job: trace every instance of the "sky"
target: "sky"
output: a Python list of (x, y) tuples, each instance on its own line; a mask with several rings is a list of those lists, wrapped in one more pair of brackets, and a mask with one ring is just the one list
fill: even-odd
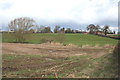
[(24, 17), (28, 17), (32, 18), (36, 21), (37, 25), (51, 26), (52, 29), (54, 29), (55, 25), (60, 25), (62, 29), (62, 27), (74, 29), (80, 29), (85, 30), (87, 25), (92, 24), (99, 25), (102, 27), (105, 25), (109, 25), (112, 30), (118, 31), (118, 4), (119, 0), (0, 0), (0, 29), (2, 26), (2, 30), (6, 30), (8, 25), (10, 21), (16, 19), (14, 18)]

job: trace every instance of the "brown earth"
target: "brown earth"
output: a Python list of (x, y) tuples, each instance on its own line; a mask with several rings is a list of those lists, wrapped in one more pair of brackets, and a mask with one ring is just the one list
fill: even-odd
[[(107, 45), (100, 47), (99, 46), (91, 47), (87, 45), (82, 47), (79, 47), (71, 44), (66, 46), (63, 45), (59, 43), (53, 43), (35, 44), (29, 44), (11, 43), (2, 43), (2, 51), (3, 55), (6, 54), (11, 54), (20, 55), (24, 54), (28, 55), (30, 54), (39, 55), (43, 55), (43, 57), (38, 58), (23, 56), (24, 57), (18, 59), (16, 58), (10, 60), (12, 61), (6, 60), (8, 59), (3, 59), (2, 68), (3, 72), (2, 76), (5, 77), (15, 77), (19, 76), (30, 77), (43, 77), (51, 75), (53, 75), (57, 78), (60, 74), (75, 68), (79, 66), (80, 66), (80, 69), (76, 69), (73, 74), (73, 72), (68, 72), (68, 75), (63, 76), (66, 77), (76, 77), (75, 75), (82, 70), (84, 70), (83, 64), (85, 64), (89, 65), (89, 60), (92, 59), (98, 58), (109, 52), (111, 52), (113, 50), (114, 46)], [(93, 56), (86, 59), (82, 58), (77, 58), (74, 60), (69, 61), (68, 59), (72, 56), (79, 56), (82, 55), (91, 55)], [(29, 70), (24, 73), (14, 73), (14, 72), (18, 71), (22, 71), (20, 70)], [(83, 78), (87, 77), (85, 75), (81, 77)], [(42, 70), (39, 70), (39, 68), (42, 68)], [(33, 71), (35, 72), (30, 72)], [(11, 73), (12, 71), (13, 73)], [(78, 62), (79, 61), (81, 62)]]
[(78, 55), (79, 57), (79, 55), (88, 54), (96, 54), (96, 58), (97, 56), (101, 56), (109, 50), (107, 49), (113, 49), (113, 46), (107, 45), (103, 47), (97, 47), (99, 46), (92, 47), (86, 46), (85, 48), (85, 46), (82, 48), (74, 45), (70, 45), (64, 46), (62, 44), (58, 43), (52, 43), (36, 44), (28, 44), (12, 43), (2, 43), (2, 53), (5, 54), (36, 54), (34, 55), (40, 54), (45, 55), (60, 56), (74, 56)]

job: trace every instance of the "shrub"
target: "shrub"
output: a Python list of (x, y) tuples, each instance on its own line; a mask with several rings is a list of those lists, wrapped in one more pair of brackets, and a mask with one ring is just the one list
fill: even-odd
[(41, 37), (40, 42), (40, 43), (44, 43), (49, 42), (50, 43), (54, 41), (54, 38), (49, 36), (50, 37)]

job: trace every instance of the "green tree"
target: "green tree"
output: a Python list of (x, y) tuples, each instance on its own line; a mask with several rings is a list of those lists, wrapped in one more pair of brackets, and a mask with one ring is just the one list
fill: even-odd
[(79, 33), (79, 31), (77, 30), (75, 30), (75, 33)]
[(68, 29), (64, 32), (67, 33), (72, 33), (72, 30), (70, 28), (66, 28)]
[(58, 33), (59, 31), (60, 26), (56, 25), (54, 31), (54, 33)]
[(113, 34), (115, 34), (116, 33), (114, 29)]
[(93, 24), (91, 24), (87, 26), (87, 30), (88, 30), (90, 34), (94, 34), (96, 30), (96, 26)]
[(72, 33), (74, 33), (74, 30), (71, 30)]
[(95, 27), (95, 31), (97, 35), (98, 31), (100, 31), (100, 29), (101, 29), (99, 25), (96, 25)]
[(44, 33), (51, 33), (52, 32), (50, 27), (48, 26), (49, 27), (45, 27), (43, 30)]
[(109, 30), (109, 26), (107, 25), (105, 25), (103, 29), (104, 34), (107, 35), (107, 34)]
[(30, 33), (34, 33), (36, 31), (34, 29), (30, 29), (29, 31)]
[(59, 32), (60, 33), (65, 33), (65, 28), (61, 28)]

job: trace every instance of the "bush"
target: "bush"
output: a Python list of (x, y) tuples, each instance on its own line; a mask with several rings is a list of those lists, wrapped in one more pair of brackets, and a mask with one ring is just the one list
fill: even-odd
[(54, 38), (49, 36), (50, 37), (41, 37), (40, 42), (40, 43), (44, 43), (49, 42), (50, 43), (54, 41)]
[(44, 43), (48, 42), (46, 38), (41, 38), (40, 41), (40, 43)]

